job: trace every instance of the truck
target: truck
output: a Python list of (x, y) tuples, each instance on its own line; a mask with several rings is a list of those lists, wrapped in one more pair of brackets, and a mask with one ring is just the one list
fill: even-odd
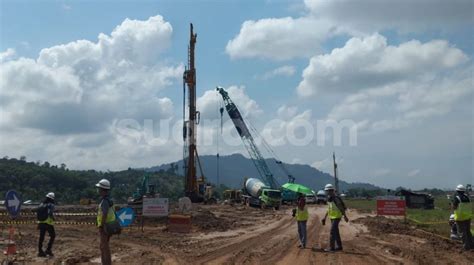
[(327, 202), (327, 196), (325, 191), (323, 190), (319, 190), (316, 194), (316, 203), (319, 204), (326, 204)]
[(242, 201), (245, 205), (250, 206), (255, 206), (260, 207), (263, 209), (269, 207), (279, 210), (281, 205), (282, 201), (281, 191), (277, 189), (272, 189), (268, 186), (263, 183), (260, 179), (254, 178), (249, 178), (244, 181), (244, 186), (242, 192)]

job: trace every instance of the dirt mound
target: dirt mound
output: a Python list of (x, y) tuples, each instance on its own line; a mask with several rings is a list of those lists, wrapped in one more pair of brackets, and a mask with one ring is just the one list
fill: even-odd
[(199, 209), (193, 213), (192, 218), (192, 223), (198, 230), (206, 232), (209, 231), (226, 231), (232, 228), (233, 224), (230, 220), (217, 216), (212, 212), (206, 209)]
[[(416, 243), (421, 240), (424, 244), (416, 244), (420, 246), (423, 245), (423, 248), (429, 253), (444, 251), (455, 253), (462, 253), (460, 242), (451, 240), (443, 237), (417, 228), (408, 224), (403, 223), (403, 221), (399, 220), (391, 219), (379, 216), (374, 217), (368, 217), (357, 220), (367, 226), (371, 234), (377, 237), (391, 235), (406, 235), (406, 237), (400, 237), (407, 245), (411, 243)], [(423, 264), (423, 254), (418, 249), (414, 250), (411, 256), (409, 251), (405, 250), (405, 254), (407, 254)], [(473, 253), (464, 253), (461, 255), (470, 256), (474, 256)], [(432, 253), (428, 257), (433, 258)]]

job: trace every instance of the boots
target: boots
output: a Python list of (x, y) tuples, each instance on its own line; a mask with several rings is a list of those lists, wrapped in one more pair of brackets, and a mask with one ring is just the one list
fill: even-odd
[(38, 257), (46, 257), (47, 256), (45, 252), (41, 249), (40, 249), (38, 253)]
[(53, 257), (54, 255), (51, 250), (52, 249), (47, 249), (45, 253), (47, 255)]

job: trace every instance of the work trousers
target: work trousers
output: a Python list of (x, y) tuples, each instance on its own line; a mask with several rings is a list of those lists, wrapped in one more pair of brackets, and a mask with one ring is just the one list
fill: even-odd
[(306, 247), (307, 235), (307, 221), (297, 221), (298, 231), (298, 232), (300, 243), (303, 247)]
[(111, 255), (109, 243), (110, 239), (110, 235), (108, 235), (104, 232), (103, 228), (99, 228), (100, 238), (100, 242), (101, 260), (101, 264), (104, 265), (111, 265), (112, 263), (111, 259)]
[(45, 237), (47, 231), (50, 238), (47, 247), (47, 251), (51, 251), (52, 249), (53, 244), (56, 236), (54, 227), (55, 226), (44, 223), (40, 223), (39, 225), (38, 223), (38, 229), (40, 230), (40, 234), (39, 238), (38, 247), (39, 252), (43, 252), (43, 244)]
[[(339, 224), (341, 220), (340, 218), (338, 219), (331, 219), (330, 239), (330, 247), (332, 250), (336, 249), (342, 249), (342, 244), (339, 229)], [(337, 244), (337, 248), (336, 247)]]
[(456, 221), (457, 226), (458, 228), (458, 232), (461, 236), (463, 244), (463, 248), (466, 250), (469, 250), (473, 248), (472, 235), (470, 230), (471, 224), (471, 219), (463, 221)]

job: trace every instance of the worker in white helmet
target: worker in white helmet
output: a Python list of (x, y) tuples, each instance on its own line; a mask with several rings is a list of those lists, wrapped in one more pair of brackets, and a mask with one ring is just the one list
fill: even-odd
[(328, 215), (331, 221), (330, 238), (330, 248), (325, 250), (329, 252), (340, 251), (344, 250), (343, 249), (339, 229), (339, 224), (343, 216), (346, 222), (350, 221), (346, 215), (346, 207), (342, 199), (337, 195), (335, 190), (332, 184), (328, 184), (325, 186), (325, 190), (328, 196), (327, 202), (328, 204), (328, 210), (322, 220), (322, 224), (325, 225)]
[(472, 207), (470, 197), (466, 193), (466, 188), (462, 185), (458, 185), (456, 188), (456, 193), (453, 197), (452, 206), (453, 211), (454, 209), (454, 219), (457, 225), (458, 231), (461, 236), (462, 241), (464, 250), (469, 250), (473, 248), (472, 235), (470, 229), (471, 225), (472, 213)]
[(101, 264), (106, 265), (111, 265), (111, 255), (109, 243), (111, 235), (107, 234), (106, 229), (106, 224), (110, 223), (115, 221), (115, 213), (113, 209), (113, 202), (109, 199), (110, 186), (110, 182), (106, 179), (102, 179), (94, 186), (96, 186), (101, 197), (98, 209), (97, 221), (97, 225), (99, 229), (100, 238)]
[[(53, 215), (55, 204), (55, 195), (53, 192), (49, 192), (45, 197), (44, 201), (40, 204), (36, 211), (37, 215), (38, 228), (40, 232), (38, 246), (38, 256), (40, 257), (53, 256), (52, 248), (56, 235), (54, 227), (54, 215)], [(46, 251), (43, 251), (43, 244), (45, 237), (47, 231), (50, 238), (47, 247)]]

